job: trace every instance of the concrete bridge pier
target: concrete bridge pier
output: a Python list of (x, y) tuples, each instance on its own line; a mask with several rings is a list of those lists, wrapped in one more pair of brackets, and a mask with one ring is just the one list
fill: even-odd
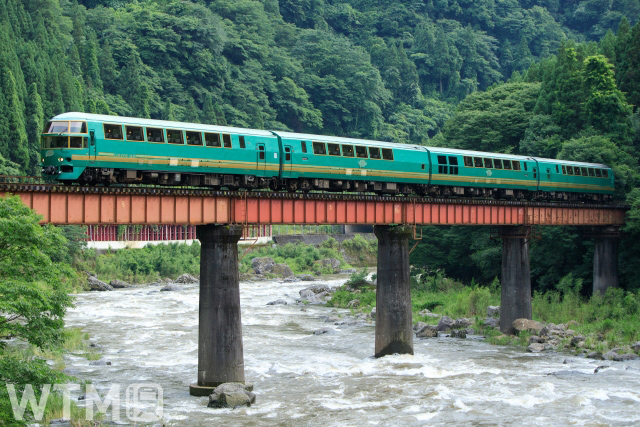
[(531, 231), (531, 227), (521, 226), (500, 226), (498, 232), (503, 241), (502, 257), (501, 288), (500, 331), (505, 334), (514, 334), (515, 330), (512, 326), (513, 321), (519, 318), (532, 319), (531, 289), (529, 247), (529, 238)]
[(190, 385), (190, 394), (196, 396), (208, 396), (216, 386), (226, 382), (245, 382), (244, 369), (238, 267), (238, 252), (237, 245), (242, 233), (242, 227), (235, 225), (203, 225), (197, 227), (196, 233), (201, 245), (199, 311), (198, 362), (198, 371), (197, 384)]
[(591, 231), (595, 238), (593, 269), (593, 294), (599, 293), (604, 294), (609, 287), (619, 287), (618, 270), (618, 247), (619, 231), (618, 227), (594, 227)]
[(412, 312), (409, 267), (409, 255), (408, 240), (412, 233), (413, 228), (409, 226), (381, 226), (375, 225), (374, 232), (378, 239), (377, 285), (376, 312), (375, 358), (396, 353), (403, 354), (413, 354)]

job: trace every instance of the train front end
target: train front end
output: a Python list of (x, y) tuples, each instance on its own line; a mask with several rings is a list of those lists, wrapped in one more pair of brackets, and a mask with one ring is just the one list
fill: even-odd
[(90, 159), (90, 136), (88, 132), (87, 121), (62, 119), (57, 116), (47, 123), (41, 137), (41, 158), (42, 176), (48, 181), (56, 181), (73, 182), (78, 180)]

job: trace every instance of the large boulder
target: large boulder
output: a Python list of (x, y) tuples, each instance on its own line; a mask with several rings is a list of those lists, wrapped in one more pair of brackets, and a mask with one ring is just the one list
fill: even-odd
[(454, 321), (450, 317), (446, 316), (443, 316), (439, 321), (437, 327), (437, 331), (446, 331), (451, 329), (453, 325)]
[(487, 309), (487, 316), (490, 317), (499, 318), (500, 316), (500, 306), (488, 306)]
[(316, 280), (314, 276), (310, 274), (302, 274), (297, 276), (296, 277), (301, 281), (314, 281)]
[(176, 291), (181, 291), (182, 289), (181, 287), (176, 284), (172, 283), (170, 283), (160, 289), (161, 292)]
[(256, 274), (265, 274), (271, 272), (276, 262), (271, 258), (265, 257), (261, 257), (259, 258), (254, 258), (252, 261), (252, 268)]
[(89, 276), (88, 279), (88, 285), (91, 291), (112, 291), (114, 290), (112, 286), (106, 283), (99, 280), (94, 276)]
[(180, 275), (175, 281), (175, 283), (186, 284), (195, 284), (199, 283), (199, 280), (195, 277), (189, 274), (184, 274)]
[(420, 329), (416, 334), (417, 339), (418, 338), (433, 338), (438, 337), (438, 333), (436, 329), (436, 326), (432, 325), (426, 325)]
[(500, 322), (498, 318), (490, 317), (488, 317), (485, 319), (484, 326), (488, 327), (492, 327), (497, 328), (499, 327)]
[(527, 350), (528, 352), (537, 353), (541, 352), (545, 350), (545, 345), (541, 343), (531, 343), (527, 348)]
[(126, 282), (119, 280), (115, 279), (110, 281), (109, 284), (112, 288), (127, 288), (132, 287), (132, 285)]
[(295, 276), (294, 275), (291, 269), (288, 265), (284, 264), (275, 264), (272, 268), (270, 273), (286, 279), (287, 278), (292, 278)]
[(540, 335), (541, 330), (545, 327), (543, 324), (539, 322), (524, 318), (520, 318), (513, 321), (512, 326), (516, 331), (518, 333), (523, 331), (527, 331), (531, 333), (536, 335)]
[(465, 318), (457, 318), (453, 323), (451, 327), (453, 329), (465, 329), (471, 326), (473, 324), (472, 323), (469, 319)]
[(340, 272), (340, 260), (339, 260), (335, 258), (326, 258), (328, 259), (319, 260), (314, 262), (314, 264), (316, 264), (320, 267), (324, 269), (326, 268), (331, 269), (332, 273), (336, 274)]
[(639, 341), (635, 343), (630, 347), (635, 351), (638, 352), (640, 352), (640, 341)]
[(287, 301), (286, 301), (282, 299), (278, 299), (278, 300), (271, 301), (266, 304), (268, 305), (288, 305)]
[(214, 389), (213, 393), (209, 397), (209, 402), (208, 407), (217, 408), (234, 408), (242, 406), (251, 406), (252, 403), (255, 403), (255, 394), (252, 392), (253, 386), (249, 384), (233, 383), (224, 383)]

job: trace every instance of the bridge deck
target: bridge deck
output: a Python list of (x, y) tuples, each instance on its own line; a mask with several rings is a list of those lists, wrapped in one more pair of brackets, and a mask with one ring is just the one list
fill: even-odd
[(19, 195), (27, 205), (43, 216), (43, 223), (66, 224), (177, 224), (188, 225), (211, 224), (391, 224), (428, 225), (624, 225), (627, 205), (600, 205), (464, 199), (443, 199), (411, 197), (390, 197), (352, 194), (239, 192), (176, 188), (138, 187), (89, 187), (10, 183), (0, 183), (0, 197), (7, 193)]

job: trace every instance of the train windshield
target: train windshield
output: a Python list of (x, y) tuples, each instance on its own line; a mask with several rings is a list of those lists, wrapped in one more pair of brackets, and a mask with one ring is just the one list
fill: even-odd
[(87, 133), (87, 123), (83, 121), (51, 121), (46, 124), (43, 133), (49, 134), (70, 133)]
[(42, 139), (42, 149), (64, 148), (68, 148), (68, 136), (43, 136)]

